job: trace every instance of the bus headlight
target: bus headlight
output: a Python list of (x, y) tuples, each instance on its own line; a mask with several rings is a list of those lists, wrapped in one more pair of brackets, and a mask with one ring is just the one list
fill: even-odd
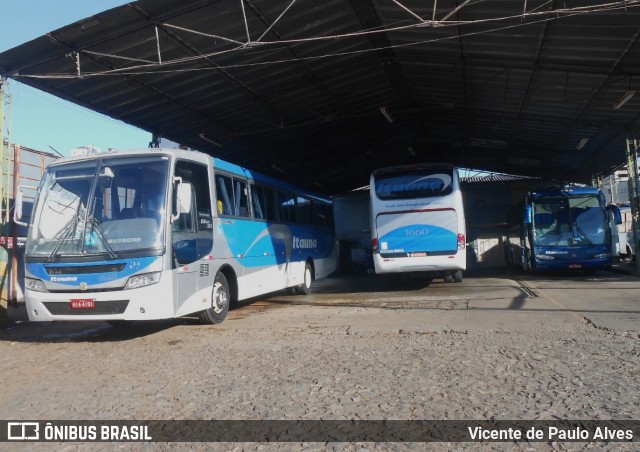
[(543, 260), (554, 260), (555, 258), (554, 256), (538, 254), (536, 254), (535, 257), (536, 259)]
[(158, 283), (160, 279), (161, 272), (152, 272), (150, 273), (142, 274), (130, 277), (127, 282), (124, 288), (125, 290), (130, 289), (134, 289), (147, 286)]
[(47, 292), (47, 290), (44, 284), (41, 279), (30, 278), (26, 277), (25, 280), (25, 288), (33, 291), (42, 292)]
[(597, 254), (593, 256), (593, 258), (598, 259), (606, 259), (611, 258), (611, 254), (607, 253), (603, 253), (601, 254)]

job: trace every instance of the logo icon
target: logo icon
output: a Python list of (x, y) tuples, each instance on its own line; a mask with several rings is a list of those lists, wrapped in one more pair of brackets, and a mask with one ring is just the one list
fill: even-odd
[(79, 289), (82, 291), (84, 291), (88, 289), (88, 284), (85, 282), (81, 282), (79, 286)]
[(39, 440), (39, 422), (7, 422), (7, 440)]

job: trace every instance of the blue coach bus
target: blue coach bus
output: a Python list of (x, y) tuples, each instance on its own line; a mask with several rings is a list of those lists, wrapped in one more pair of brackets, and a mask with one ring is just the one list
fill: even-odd
[(524, 270), (538, 271), (555, 270), (581, 270), (589, 272), (612, 267), (612, 227), (621, 222), (619, 209), (613, 205), (607, 206), (604, 195), (600, 189), (588, 187), (563, 187), (537, 192), (531, 192), (526, 195), (523, 225), (521, 229), (521, 265)]
[[(135, 151), (113, 151), (58, 160), (49, 166), (40, 184), (29, 226), (25, 255), (26, 270), (25, 295), (29, 318), (33, 321), (55, 321), (104, 320), (113, 322), (170, 318), (196, 313), (205, 324), (224, 321), (230, 303), (287, 288), (301, 294), (310, 293), (314, 279), (324, 277), (336, 270), (337, 258), (331, 201), (324, 197), (199, 152), (163, 149), (144, 149)], [(15, 213), (20, 216), (21, 202), (18, 194)]]

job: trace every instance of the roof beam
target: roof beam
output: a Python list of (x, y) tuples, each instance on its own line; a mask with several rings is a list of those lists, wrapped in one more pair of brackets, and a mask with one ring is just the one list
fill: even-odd
[[(530, 99), (539, 73), (541, 56), (544, 48), (551, 24), (551, 21), (546, 21), (543, 30), (539, 36), (538, 45), (531, 76), (529, 77), (529, 81), (518, 110), (517, 116), (514, 122), (511, 134), (507, 143), (511, 143), (517, 134), (522, 122), (524, 112)], [(555, 0), (549, 5), (549, 10), (551, 11), (555, 9), (557, 0)]]
[[(391, 89), (397, 97), (401, 110), (408, 110), (416, 106), (414, 94), (410, 88), (410, 84), (405, 76), (392, 45), (385, 33), (371, 33), (366, 36), (372, 46), (375, 50), (375, 54), (389, 81)], [(363, 30), (383, 29), (383, 25), (371, 0), (349, 0), (352, 8), (361, 25)], [(423, 116), (409, 116), (404, 118), (405, 123), (412, 129), (415, 142), (426, 142), (428, 137), (428, 129), (424, 123)]]
[[(318, 123), (325, 123), (329, 120), (335, 120), (344, 116), (355, 118), (357, 115), (345, 100), (345, 96), (338, 95), (322, 80), (316, 75), (290, 44), (285, 44), (285, 48), (296, 60), (297, 64), (301, 66), (306, 76), (311, 79), (314, 85), (320, 88), (326, 101), (327, 109), (326, 115), (322, 115), (318, 112), (310, 112), (319, 117)], [(252, 0), (242, 0), (247, 6), (250, 11), (262, 22), (266, 29), (261, 35), (258, 40), (259, 41), (264, 38), (267, 33), (273, 34), (278, 40), (283, 41), (283, 37), (276, 31), (275, 25), (289, 9), (296, 0), (292, 0), (281, 14), (272, 22), (266, 18)], [(364, 135), (373, 136), (373, 131), (368, 127), (364, 121), (356, 121), (357, 127)], [(293, 123), (282, 124), (281, 128), (302, 127), (316, 124), (314, 122), (301, 124)], [(240, 131), (235, 135), (249, 134), (256, 133), (251, 131)], [(362, 167), (357, 167), (357, 172), (362, 172)], [(337, 106), (336, 110), (332, 111), (333, 106)], [(339, 113), (345, 111), (347, 115)], [(372, 141), (378, 143), (377, 139)]]
[[(456, 28), (459, 55), (459, 59), (461, 63), (461, 68), (462, 72), (461, 77), (464, 102), (464, 107), (463, 136), (468, 143), (470, 137), (469, 137), (467, 125), (469, 121), (469, 102), (467, 78), (467, 66), (463, 43), (463, 38), (459, 24)], [(460, 10), (467, 4), (469, 0), (465, 1), (461, 4), (456, 0), (456, 8), (442, 20), (446, 20), (455, 13), (457, 20), (460, 21)], [(461, 154), (464, 153), (465, 148), (461, 146)], [(458, 158), (462, 161), (462, 155)]]
[(173, 31), (161, 24), (157, 24), (156, 20), (148, 15), (141, 7), (136, 4), (132, 4), (131, 7), (146, 19), (150, 24), (158, 26), (166, 35), (170, 37), (181, 46), (189, 51), (192, 55), (201, 57), (209, 66), (216, 69), (220, 73), (235, 84), (247, 92), (259, 102), (274, 112), (277, 117), (280, 117), (280, 113), (276, 107), (267, 101), (248, 85), (232, 75), (230, 72), (222, 68), (208, 57), (206, 57), (197, 49), (188, 42), (176, 35)]
[[(574, 119), (572, 126), (567, 129), (565, 133), (558, 142), (557, 147), (562, 146), (567, 139), (577, 128), (582, 118), (593, 104), (602, 91), (609, 83), (614, 76), (618, 76), (618, 69), (622, 63), (631, 52), (633, 48), (637, 45), (640, 40), (640, 28), (639, 26), (636, 32), (616, 61), (614, 62), (605, 79), (598, 88), (594, 90), (593, 94), (589, 100)], [(600, 152), (601, 148), (596, 152)]]
[[(414, 98), (410, 89), (401, 67), (397, 60), (395, 53), (390, 42), (385, 33), (373, 33), (367, 35), (367, 38), (376, 50), (376, 55), (388, 78), (391, 83), (391, 87), (396, 94), (403, 109), (413, 105)], [(382, 28), (382, 24), (373, 5), (371, 0), (350, 0), (351, 5), (364, 30), (377, 29)]]

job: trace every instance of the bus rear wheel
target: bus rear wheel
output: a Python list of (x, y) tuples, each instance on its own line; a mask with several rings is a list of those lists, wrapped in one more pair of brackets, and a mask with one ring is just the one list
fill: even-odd
[(453, 278), (453, 282), (457, 283), (461, 283), (463, 279), (462, 270), (457, 270), (452, 273)]
[(207, 324), (217, 324), (222, 322), (226, 317), (229, 307), (231, 297), (228, 283), (224, 273), (217, 273), (212, 290), (212, 306), (209, 308), (200, 312), (199, 317), (202, 323)]
[(313, 278), (313, 270), (312, 266), (310, 262), (306, 262), (305, 265), (303, 280), (303, 283), (295, 287), (296, 291), (299, 295), (308, 295), (312, 292)]

